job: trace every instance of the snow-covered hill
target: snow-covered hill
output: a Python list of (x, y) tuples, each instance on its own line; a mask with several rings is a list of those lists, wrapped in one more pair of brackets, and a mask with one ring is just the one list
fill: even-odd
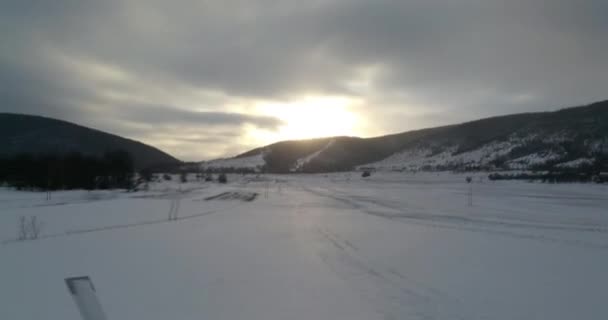
[[(505, 141), (492, 141), (471, 150), (461, 152), (462, 146), (458, 145), (425, 145), (413, 147), (396, 153), (379, 161), (359, 166), (359, 168), (372, 168), (376, 170), (416, 171), (461, 170), (495, 170), (499, 169), (512, 170), (557, 169), (578, 169), (595, 165), (600, 155), (605, 154), (608, 147), (608, 140), (601, 138), (584, 140), (580, 143), (575, 133), (567, 134), (544, 136), (533, 134), (524, 137), (512, 135)], [(575, 145), (579, 150), (568, 150), (570, 145)]]
[(200, 166), (203, 171), (209, 169), (214, 170), (237, 170), (242, 169), (251, 170), (257, 172), (261, 171), (265, 164), (264, 157), (264, 152), (259, 152), (261, 153), (252, 156), (221, 159), (200, 162)]
[(461, 170), (574, 170), (581, 169), (608, 172), (608, 100), (581, 107), (568, 108), (553, 112), (519, 114), (483, 119), (455, 125), (419, 130), (372, 138), (337, 137), (297, 141), (284, 141), (250, 151), (234, 158), (202, 163), (203, 167), (228, 169), (245, 168), (277, 173), (298, 172), (325, 172), (351, 170), (364, 167), (380, 170), (416, 171)]

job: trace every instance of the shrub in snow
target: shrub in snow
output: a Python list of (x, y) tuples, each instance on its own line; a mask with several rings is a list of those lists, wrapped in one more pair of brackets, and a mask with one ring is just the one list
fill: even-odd
[(17, 235), (17, 240), (21, 241), (31, 239), (29, 240), (37, 239), (41, 232), (43, 224), (38, 220), (36, 216), (26, 217), (22, 215), (19, 219)]
[(141, 180), (145, 182), (149, 182), (152, 181), (154, 176), (153, 175), (152, 171), (149, 169), (142, 169), (139, 173)]
[(21, 240), (19, 241), (26, 240), (28, 237), (28, 230), (27, 226), (26, 217), (22, 216), (20, 217), (19, 218), (18, 229), (17, 240)]
[(227, 183), (227, 179), (226, 174), (223, 173), (218, 176), (218, 182), (221, 183)]

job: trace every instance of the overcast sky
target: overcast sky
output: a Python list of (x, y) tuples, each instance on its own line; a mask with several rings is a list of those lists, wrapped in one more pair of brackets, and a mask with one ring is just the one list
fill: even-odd
[(584, 104), (608, 98), (608, 0), (413, 0), (409, 1), (361, 0), (226, 0), (206, 1), (184, 0), (97, 0), (11, 0), (0, 3), (0, 110), (59, 118), (149, 143), (185, 160), (200, 160), (232, 155), (277, 140), (328, 135), (373, 136), (509, 113), (557, 109), (561, 107)]

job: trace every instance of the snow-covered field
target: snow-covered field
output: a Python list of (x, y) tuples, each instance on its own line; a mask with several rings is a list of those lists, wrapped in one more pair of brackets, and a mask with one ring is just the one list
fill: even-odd
[[(379, 173), (364, 181), (357, 173), (343, 174), (253, 177), (230, 175), (228, 184), (163, 182), (152, 185), (149, 192), (128, 193), (120, 191), (74, 191), (53, 193), (50, 201), (44, 193), (0, 191), (0, 319), (20, 320), (49, 319), (76, 320), (80, 317), (63, 281), (66, 277), (90, 275), (109, 320), (224, 319), (351, 319), (608, 319), (608, 186), (585, 184), (544, 184), (509, 181), (490, 182), (475, 176), (472, 188), (472, 207), (464, 175)], [(19, 216), (36, 216), (43, 224), (39, 240), (16, 241)], [(167, 221), (170, 207), (177, 211), (177, 220)]]

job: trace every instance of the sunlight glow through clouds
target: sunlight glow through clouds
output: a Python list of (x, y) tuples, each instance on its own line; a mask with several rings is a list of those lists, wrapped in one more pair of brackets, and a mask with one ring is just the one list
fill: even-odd
[(352, 108), (361, 102), (356, 99), (337, 96), (315, 96), (285, 103), (271, 102), (259, 103), (255, 108), (258, 114), (275, 117), (284, 122), (276, 131), (264, 130), (257, 128), (251, 128), (248, 133), (253, 139), (263, 143), (270, 143), (282, 140), (308, 139), (332, 136), (351, 136), (360, 135), (361, 121), (359, 115), (353, 112)]

